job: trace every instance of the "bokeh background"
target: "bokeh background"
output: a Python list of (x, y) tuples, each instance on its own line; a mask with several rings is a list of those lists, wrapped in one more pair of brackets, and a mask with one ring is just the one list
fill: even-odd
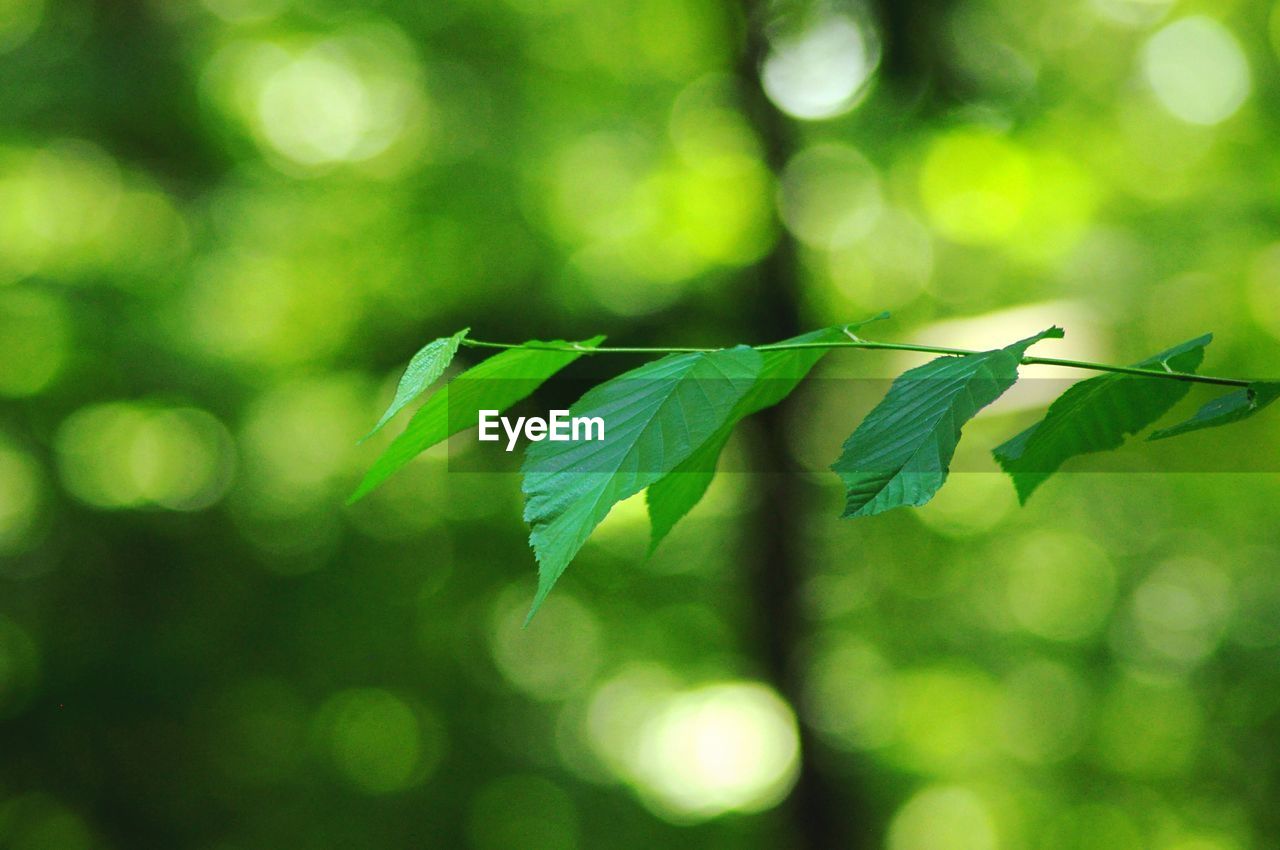
[[(1011, 398), (971, 424), (952, 481), (926, 509), (843, 523), (834, 475), (730, 473), (650, 560), (642, 502), (616, 507), (528, 630), (520, 627), (535, 584), (514, 475), (449, 473), (447, 451), (433, 451), (355, 507), (342, 502), (388, 438), (357, 448), (417, 346), (466, 325), (485, 339), (609, 337), (618, 345), (758, 342), (891, 309), (880, 337), (992, 347), (1059, 322), (1070, 334), (1053, 353), (1131, 361), (1213, 329), (1207, 372), (1275, 378), (1280, 358), (1279, 6), (1268, 0), (918, 0), (785, 2), (751, 8), (693, 0), (377, 0), (0, 0), (0, 846), (18, 849), (886, 847), (896, 850), (1240, 850), (1280, 847), (1280, 518), (1276, 427), (1257, 422), (1129, 451), (1124, 472), (1058, 476), (1022, 510), (985, 452), (1033, 418), (1029, 397)], [(855, 381), (818, 381), (734, 439), (730, 456), (768, 454), (820, 472), (871, 402)], [(920, 359), (839, 351), (822, 364), (828, 378), (882, 378)], [(1190, 456), (1199, 472), (1168, 473), (1161, 464)], [(617, 372), (635, 363), (618, 357), (589, 367)]]

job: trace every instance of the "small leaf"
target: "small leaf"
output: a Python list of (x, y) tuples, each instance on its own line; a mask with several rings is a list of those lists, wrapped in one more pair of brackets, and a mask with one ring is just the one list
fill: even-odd
[(522, 488), (527, 498), (523, 517), (530, 526), (530, 542), (539, 563), (539, 583), (530, 618), (578, 551), (615, 503), (640, 491), (685, 461), (723, 425), (743, 397), (754, 386), (762, 365), (761, 354), (748, 346), (710, 352), (671, 355), (639, 367), (588, 391), (570, 410), (571, 415), (604, 418), (606, 439), (531, 443), (526, 452)]
[[(1159, 378), (1109, 373), (1074, 384), (1051, 405), (1042, 420), (996, 448), (993, 453), (1003, 470), (1013, 478), (1020, 502), (1025, 503), (1033, 492), (1068, 459), (1079, 455), (1119, 448), (1127, 437), (1145, 428), (1173, 407), (1189, 391), (1190, 383)], [(1134, 365), (1140, 368), (1195, 372), (1213, 335), (1204, 335), (1181, 344)]]
[(1062, 338), (1062, 330), (1055, 327), (1004, 348), (961, 356), (943, 356), (896, 378), (885, 398), (873, 409), (845, 443), (842, 455), (831, 467), (846, 485), (846, 503), (843, 517), (871, 516), (901, 506), (920, 506), (929, 501), (945, 481), (964, 424), (1016, 382), (1021, 359), (1031, 345), (1045, 338)]
[(360, 499), (422, 452), (474, 424), (481, 409), (505, 410), (530, 395), (549, 378), (586, 352), (549, 350), (556, 347), (573, 345), (588, 348), (598, 346), (605, 338), (597, 336), (579, 343), (530, 341), (525, 346), (545, 346), (549, 348), (523, 347), (506, 350), (485, 360), (463, 373), (432, 396), (414, 415), (403, 433), (395, 439), (368, 471), (348, 503)]
[[(739, 402), (727, 421), (696, 451), (670, 473), (651, 485), (645, 493), (651, 525), (650, 555), (654, 552), (666, 535), (704, 496), (714, 476), (718, 459), (735, 426), (744, 418), (778, 403), (788, 396), (829, 349), (766, 350), (761, 351), (762, 367), (755, 385)], [(886, 312), (860, 322), (818, 330), (785, 340), (780, 345), (843, 341), (869, 323), (888, 318)]]
[(1239, 389), (1204, 404), (1190, 419), (1171, 427), (1155, 431), (1148, 437), (1148, 441), (1163, 439), (1198, 430), (1226, 425), (1248, 418), (1280, 398), (1280, 382), (1254, 382), (1247, 387)]
[(462, 340), (468, 332), (469, 327), (450, 337), (436, 339), (422, 348), (414, 355), (399, 382), (394, 399), (372, 430), (359, 441), (363, 443), (379, 432), (384, 425), (422, 393), (441, 376), (452, 360)]

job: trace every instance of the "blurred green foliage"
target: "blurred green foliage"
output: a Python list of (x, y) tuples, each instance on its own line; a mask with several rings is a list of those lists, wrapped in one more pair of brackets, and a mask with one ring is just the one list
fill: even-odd
[[(985, 452), (1030, 415), (1013, 398), (973, 422), (956, 461), (969, 467), (921, 511), (839, 523), (840, 484), (826, 474), (799, 548), (808, 559), (802, 693), (783, 698), (744, 637), (750, 600), (735, 548), (756, 492), (749, 474), (719, 476), (705, 500), (648, 561), (644, 507), (633, 498), (613, 510), (529, 630), (520, 627), (535, 580), (513, 476), (448, 473), (444, 450), (431, 452), (354, 507), (342, 500), (390, 437), (354, 444), (393, 396), (397, 370), (423, 342), (469, 324), (484, 339), (608, 337), (618, 345), (738, 343), (758, 262), (792, 239), (810, 328), (893, 309), (901, 338), (981, 347), (1057, 322), (1072, 332), (1056, 353), (1127, 362), (1212, 329), (1214, 373), (1274, 378), (1280, 356), (1279, 6), (1262, 0), (790, 2), (774, 7), (760, 77), (786, 131), (785, 165), (744, 91), (749, 22), (736, 7), (677, 0), (338, 3), (328, 0), (0, 0), (0, 846), (21, 849), (786, 847), (786, 795), (798, 772), (797, 722), (815, 730), (822, 748), (811, 753), (868, 844), (899, 850), (1246, 850), (1280, 845), (1280, 574), (1276, 475), (1159, 474), (1161, 458), (1195, 452), (1201, 467), (1267, 465), (1280, 437), (1263, 419), (1142, 449), (1122, 474), (1055, 477), (1024, 510)], [(802, 465), (822, 470), (870, 400), (801, 389), (792, 407), (791, 450)], [(883, 377), (916, 360), (846, 352), (825, 359), (822, 375)], [(753, 452), (751, 422), (728, 453)]]

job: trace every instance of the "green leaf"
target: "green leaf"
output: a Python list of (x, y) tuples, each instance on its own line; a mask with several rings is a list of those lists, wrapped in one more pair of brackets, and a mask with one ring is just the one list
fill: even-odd
[[(776, 404), (788, 396), (829, 349), (766, 350), (761, 351), (762, 367), (755, 385), (738, 403), (727, 421), (686, 460), (646, 490), (646, 499), (651, 525), (650, 555), (669, 532), (704, 496), (714, 476), (718, 459), (734, 428), (743, 418)], [(782, 345), (843, 341), (865, 325), (889, 317), (887, 312), (860, 322), (813, 331), (784, 341)]]
[(1226, 425), (1248, 418), (1280, 397), (1280, 382), (1254, 382), (1247, 387), (1239, 389), (1204, 404), (1190, 419), (1171, 427), (1155, 431), (1147, 440), (1159, 440), (1198, 430)]
[(465, 372), (432, 396), (413, 416), (406, 429), (378, 458), (347, 502), (352, 503), (367, 494), (423, 451), (476, 423), (479, 409), (494, 409), (503, 411), (527, 397), (553, 375), (580, 357), (585, 352), (548, 350), (560, 346), (596, 347), (605, 339), (602, 335), (576, 343), (557, 340), (549, 342), (529, 341), (525, 346), (548, 346), (544, 348), (523, 347), (506, 350), (485, 360)]
[[(1066, 460), (1079, 455), (1119, 448), (1127, 437), (1145, 428), (1173, 407), (1190, 390), (1187, 382), (1114, 373), (1109, 373), (1074, 384), (1051, 405), (1043, 419), (995, 449), (993, 454), (1003, 470), (1013, 478), (1020, 502), (1025, 503), (1036, 488), (1055, 472)], [(1194, 372), (1203, 359), (1205, 346), (1213, 339), (1208, 334), (1183, 343), (1133, 365), (1139, 368)]]
[(685, 461), (725, 423), (739, 402), (755, 384), (762, 365), (761, 354), (748, 346), (710, 352), (672, 355), (644, 365), (590, 390), (570, 409), (571, 416), (599, 416), (605, 421), (605, 440), (590, 441), (534, 442), (527, 448), (522, 489), (527, 496), (524, 517), (531, 529), (530, 542), (539, 563), (539, 587), (530, 613), (531, 617), (593, 530), (616, 503), (640, 491)]
[(1062, 338), (1062, 329), (1055, 327), (1004, 348), (961, 356), (943, 356), (903, 374), (894, 382), (885, 398), (872, 410), (845, 443), (842, 455), (831, 467), (846, 485), (845, 517), (871, 516), (901, 506), (920, 506), (929, 501), (945, 481), (964, 424), (1016, 382), (1021, 359), (1029, 346), (1045, 338)]
[(441, 376), (452, 360), (462, 340), (468, 332), (468, 327), (450, 337), (436, 339), (419, 350), (412, 358), (399, 382), (394, 399), (372, 430), (361, 439), (362, 443), (378, 433), (386, 423), (421, 394)]

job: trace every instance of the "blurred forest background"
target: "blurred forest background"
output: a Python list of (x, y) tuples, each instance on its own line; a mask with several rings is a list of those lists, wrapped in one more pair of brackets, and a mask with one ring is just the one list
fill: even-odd
[[(480, 339), (577, 338), (605, 332), (616, 345), (757, 343), (891, 309), (879, 337), (991, 347), (1060, 322), (1070, 335), (1043, 354), (1132, 361), (1212, 329), (1207, 373), (1276, 378), (1280, 356), (1280, 6), (1268, 0), (918, 0), (782, 2), (753, 8), (693, 0), (374, 0), (0, 0), (0, 846), (17, 850), (123, 848), (890, 848), (894, 850), (1244, 850), (1280, 847), (1280, 494), (1274, 462), (1280, 432), (1262, 421), (1128, 451), (1124, 474), (1059, 475), (1022, 510), (985, 452), (1035, 416), (1020, 395), (971, 423), (952, 481), (926, 509), (842, 523), (840, 483), (823, 469), (874, 398), (818, 380), (782, 410), (748, 423), (730, 449), (815, 474), (727, 474), (651, 560), (642, 502), (622, 503), (596, 534), (528, 630), (520, 627), (535, 584), (515, 476), (447, 473), (448, 454), (436, 450), (350, 509), (342, 502), (386, 440), (357, 448), (417, 346), (468, 325)], [(883, 378), (921, 358), (848, 351), (828, 355), (822, 376)], [(1191, 456), (1197, 469), (1260, 469), (1268, 474), (1161, 473)], [(620, 372), (634, 362), (607, 357), (588, 366)]]

